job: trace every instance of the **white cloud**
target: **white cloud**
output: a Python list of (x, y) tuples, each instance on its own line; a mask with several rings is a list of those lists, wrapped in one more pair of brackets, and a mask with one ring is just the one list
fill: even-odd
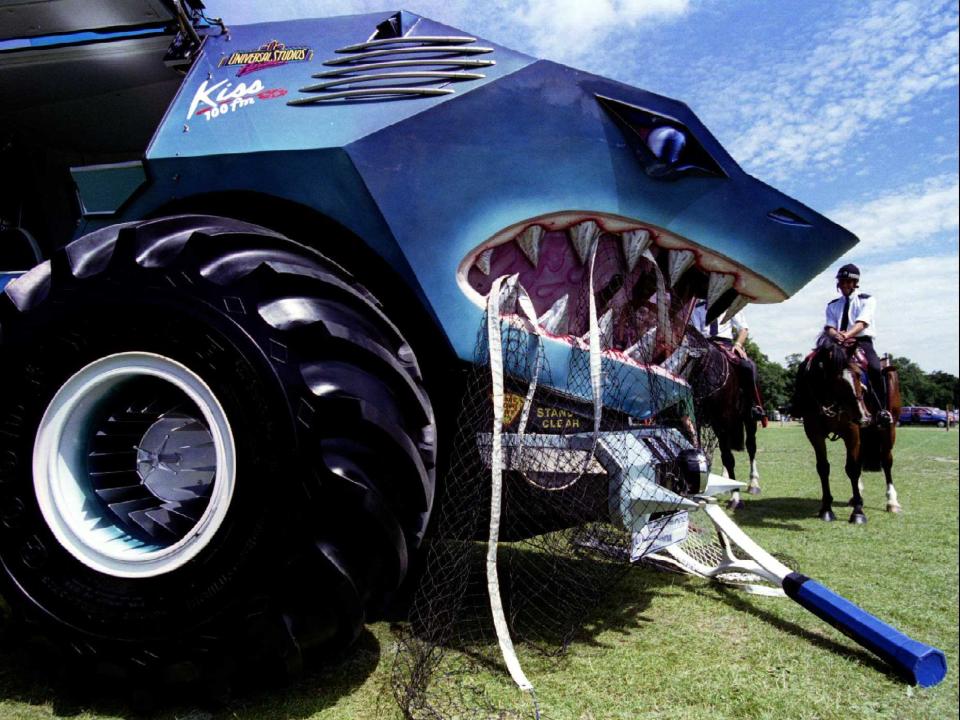
[(901, 248), (915, 248), (928, 242), (938, 233), (956, 231), (960, 225), (960, 181), (952, 174), (929, 179), (923, 184), (885, 195), (864, 203), (847, 202), (828, 214), (832, 220), (848, 228), (860, 238), (861, 242), (850, 255), (862, 258), (866, 254)]
[(784, 56), (770, 53), (751, 69), (730, 68), (728, 77), (718, 78), (717, 68), (709, 68), (710, 80), (701, 88), (708, 114), (724, 119), (731, 153), (751, 171), (779, 181), (801, 169), (816, 171), (848, 163), (848, 146), (870, 130), (888, 125), (892, 128), (900, 117), (911, 112), (915, 103), (934, 91), (958, 85), (958, 13), (954, 2), (895, 2), (874, 0), (840, 16), (829, 30), (811, 34), (806, 51)]
[[(642, 25), (680, 18), (691, 11), (694, 0), (565, 0), (523, 0), (517, 3), (497, 2), (477, 3), (472, 0), (408, 0), (392, 5), (478, 35), (496, 43), (536, 56), (571, 64), (581, 64), (611, 50), (611, 35), (634, 32)], [(207, 0), (212, 14), (219, 12), (236, 23), (256, 22), (294, 17), (319, 17), (382, 11), (392, 6), (379, 0), (279, 0), (269, 3), (250, 0)]]
[[(874, 266), (860, 265), (863, 277), (861, 290), (877, 296), (876, 345), (878, 352), (910, 358), (927, 371), (942, 370), (960, 376), (960, 348), (957, 343), (960, 316), (960, 258), (955, 254), (915, 257)], [(772, 360), (782, 363), (787, 355), (794, 353), (807, 354), (822, 327), (826, 303), (837, 296), (834, 278), (836, 267), (832, 267), (822, 273), (792, 298), (778, 305), (756, 305), (749, 308), (751, 333), (763, 352)]]
[[(751, 306), (751, 331), (764, 353), (781, 364), (788, 354), (808, 352), (823, 326), (825, 304), (837, 296), (835, 273), (840, 264), (854, 260), (862, 270), (861, 290), (875, 295), (879, 304), (876, 325), (878, 351), (909, 358), (928, 371), (943, 370), (960, 376), (960, 271), (957, 236), (960, 225), (960, 184), (955, 174), (932, 177), (922, 183), (857, 203), (845, 202), (827, 215), (856, 233), (862, 242), (783, 304)], [(890, 259), (891, 251), (914, 256), (906, 259)]]
[(596, 0), (588, 3), (581, 0), (526, 0), (510, 17), (526, 29), (535, 54), (565, 62), (576, 62), (596, 50), (612, 32), (631, 31), (648, 22), (674, 19), (687, 14), (691, 7), (691, 0)]

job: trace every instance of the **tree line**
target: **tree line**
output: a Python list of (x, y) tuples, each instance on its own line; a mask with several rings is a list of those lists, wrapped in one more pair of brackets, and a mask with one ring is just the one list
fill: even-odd
[[(917, 364), (905, 357), (892, 357), (892, 364), (897, 368), (901, 389), (901, 405), (906, 406), (929, 406), (946, 409), (949, 404), (956, 408), (960, 405), (960, 378), (949, 373), (938, 371), (926, 373)], [(786, 366), (770, 360), (751, 339), (746, 339), (745, 350), (757, 366), (758, 381), (767, 413), (788, 410), (791, 403), (797, 371), (805, 357), (797, 352), (786, 357)]]

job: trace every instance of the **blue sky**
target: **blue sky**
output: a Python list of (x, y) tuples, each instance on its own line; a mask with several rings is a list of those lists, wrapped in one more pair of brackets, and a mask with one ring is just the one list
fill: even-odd
[[(466, 0), (412, 0), (396, 7), (366, 0), (274, 0), (269, 3), (207, 0), (208, 15), (223, 15), (228, 24), (388, 10), (402, 7), (499, 44), (606, 76), (687, 102), (748, 173), (791, 195), (854, 231), (862, 242), (843, 259), (861, 266), (861, 288), (879, 298), (875, 340), (879, 351), (909, 357), (927, 371), (941, 370), (960, 375), (960, 265), (958, 261), (958, 10), (956, 2), (875, 0), (592, 0), (523, 0), (511, 3), (478, 3)], [(806, 352), (822, 325), (824, 304), (835, 296), (832, 267), (783, 304), (747, 308), (752, 335), (769, 358), (782, 363), (789, 353)]]

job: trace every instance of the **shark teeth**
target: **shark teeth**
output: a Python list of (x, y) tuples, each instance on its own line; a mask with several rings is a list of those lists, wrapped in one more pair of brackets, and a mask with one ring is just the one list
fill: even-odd
[(735, 315), (749, 303), (749, 298), (738, 294), (737, 296), (727, 309), (723, 317), (722, 322), (727, 322), (732, 319)]
[(613, 309), (609, 309), (598, 320), (600, 343), (601, 348), (609, 348), (613, 346), (614, 326), (614, 313)]
[[(611, 308), (598, 318), (598, 329), (599, 341), (601, 349), (606, 349), (611, 348), (613, 344), (614, 328), (614, 310)], [(589, 331), (580, 337), (583, 342), (589, 342)]]
[[(752, 271), (723, 256), (662, 229), (603, 215), (571, 212), (556, 216), (537, 216), (487, 239), (458, 269), (458, 279), (480, 298), (496, 276), (503, 276), (499, 301), (504, 315), (522, 314), (524, 319), (551, 303), (534, 321), (543, 333), (579, 345), (590, 340), (586, 320), (578, 304), (587, 265), (596, 257), (594, 272), (599, 289), (595, 289), (601, 349), (614, 352), (620, 360), (646, 364), (657, 361), (660, 366), (682, 377), (691, 371), (690, 353), (674, 332), (684, 320), (681, 311), (697, 296), (703, 297), (710, 317), (728, 321), (749, 302), (767, 300), (775, 296)], [(521, 284), (532, 292), (521, 308)], [(628, 337), (637, 342), (625, 349), (620, 339)]]
[(574, 226), (569, 229), (569, 235), (572, 243), (582, 264), (586, 264), (600, 235), (600, 227), (592, 220), (586, 220)]
[(661, 363), (661, 366), (678, 376), (687, 379), (691, 373), (696, 356), (692, 353), (687, 345), (681, 344), (674, 352)]
[(492, 247), (485, 250), (479, 254), (475, 262), (475, 266), (485, 275), (489, 276), (491, 271), (491, 263), (495, 248)]
[(640, 258), (648, 251), (652, 242), (652, 238), (650, 232), (645, 229), (634, 229), (623, 233), (621, 236), (622, 248), (627, 267), (628, 272), (632, 272)]
[(701, 491), (700, 495), (712, 497), (722, 493), (741, 489), (746, 487), (746, 483), (744, 483), (717, 475), (709, 472), (706, 487)]
[(653, 354), (656, 341), (656, 328), (651, 328), (635, 343), (623, 351), (625, 355), (639, 363), (646, 363)]
[(711, 272), (709, 276), (707, 296), (706, 300), (708, 309), (714, 305), (725, 293), (733, 287), (735, 280), (733, 275), (723, 273)]
[(532, 265), (537, 268), (539, 262), (539, 256), (540, 244), (545, 232), (541, 226), (537, 225), (532, 225), (527, 228), (516, 238), (516, 242)]
[(666, 283), (658, 266), (654, 265), (657, 283), (656, 296), (657, 318), (657, 339), (659, 343), (666, 344), (668, 338), (672, 336), (670, 316), (670, 300), (666, 290)]
[(688, 269), (694, 265), (695, 259), (695, 255), (692, 251), (684, 250), (669, 250), (669, 281), (671, 286), (674, 286)]
[(538, 324), (545, 330), (553, 335), (562, 335), (567, 334), (568, 330), (569, 318), (568, 308), (569, 304), (569, 295), (563, 295), (544, 313), (538, 319)]
[(515, 273), (507, 278), (500, 287), (499, 302), (501, 313), (511, 313), (515, 311), (517, 300), (519, 295), (518, 291), (519, 283), (519, 273)]

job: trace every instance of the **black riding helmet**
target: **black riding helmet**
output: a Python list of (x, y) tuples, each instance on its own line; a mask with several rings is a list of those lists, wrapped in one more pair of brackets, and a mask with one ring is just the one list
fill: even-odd
[(836, 280), (849, 279), (859, 280), (860, 276), (859, 268), (853, 264), (847, 264), (838, 269)]

